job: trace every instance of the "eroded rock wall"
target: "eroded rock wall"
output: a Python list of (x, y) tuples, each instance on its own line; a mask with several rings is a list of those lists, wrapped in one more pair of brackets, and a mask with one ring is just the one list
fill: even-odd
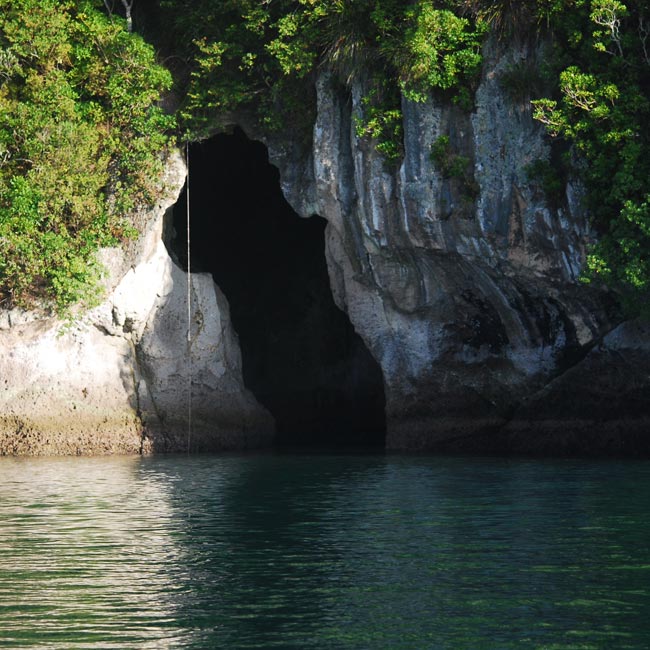
[[(549, 157), (549, 145), (526, 104), (512, 101), (504, 94), (499, 79), (503, 69), (534, 54), (525, 48), (502, 50), (490, 43), (474, 110), (470, 113), (434, 100), (421, 104), (404, 101), (404, 160), (397, 168), (386, 164), (371, 142), (355, 137), (354, 120), (363, 113), (364, 79), (356, 80), (350, 92), (325, 72), (318, 81), (318, 109), (312, 144), (298, 159), (294, 146), (269, 142), (271, 159), (280, 169), (286, 197), (301, 215), (316, 213), (328, 220), (326, 253), (334, 296), (383, 369), (387, 401), (388, 448), (402, 449), (465, 449), (561, 452), (569, 447), (558, 442), (558, 422), (587, 421), (594, 435), (583, 435), (574, 450), (600, 445), (613, 421), (588, 418), (591, 390), (588, 377), (576, 382), (582, 370), (601, 374), (600, 388), (592, 394), (599, 400), (606, 390), (612, 357), (591, 352), (622, 319), (613, 296), (578, 283), (586, 245), (591, 236), (577, 183), (569, 184), (559, 207), (551, 207), (539, 184), (527, 176), (527, 165)], [(451, 150), (471, 162), (466, 178), (446, 178), (432, 159), (431, 148), (440, 136), (448, 137)], [(539, 400), (549, 385), (563, 386), (564, 402), (573, 409), (573, 418), (554, 418), (552, 405), (540, 410), (534, 426), (525, 405)], [(629, 416), (615, 382), (608, 402), (623, 420)], [(649, 426), (648, 408), (628, 413), (638, 426)], [(650, 386), (649, 363), (644, 367), (646, 387)], [(548, 433), (547, 446), (538, 440)]]
[[(332, 293), (383, 370), (389, 449), (563, 453), (648, 453), (650, 364), (648, 324), (624, 322), (612, 295), (580, 284), (578, 279), (590, 233), (578, 183), (567, 184), (563, 199), (551, 206), (539, 183), (527, 176), (527, 165), (549, 156), (548, 143), (525, 103), (514, 102), (503, 93), (499, 74), (512, 64), (535, 54), (526, 48), (501, 50), (493, 43), (487, 47), (483, 76), (471, 113), (433, 99), (423, 104), (404, 102), (404, 159), (398, 166), (387, 165), (370, 141), (357, 138), (353, 124), (363, 111), (364, 79), (357, 79), (349, 91), (324, 71), (317, 82), (318, 111), (310, 143), (294, 136), (267, 141), (271, 160), (279, 168), (284, 195), (300, 215), (327, 218), (326, 253)], [(186, 276), (171, 260), (162, 242), (163, 214), (175, 198), (184, 176), (183, 162), (175, 158), (168, 167), (167, 190), (154, 214), (141, 216), (143, 236), (127, 249), (106, 251), (108, 298), (81, 321), (65, 329), (59, 321), (16, 312), (0, 312), (0, 453), (133, 453), (186, 450), (190, 375), (192, 379), (192, 449), (244, 448), (270, 443), (273, 421), (243, 385), (238, 342), (230, 324), (227, 302), (207, 274), (192, 276), (191, 343), (187, 343)], [(466, 175), (446, 177), (432, 159), (431, 148), (441, 135), (448, 137), (452, 151), (470, 162)]]

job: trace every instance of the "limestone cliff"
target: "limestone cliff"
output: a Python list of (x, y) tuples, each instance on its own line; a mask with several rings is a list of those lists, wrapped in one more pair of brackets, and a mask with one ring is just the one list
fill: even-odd
[[(280, 169), (286, 197), (303, 216), (316, 213), (328, 220), (326, 255), (335, 298), (382, 367), (386, 389), (388, 448), (505, 451), (591, 451), (648, 449), (649, 407), (638, 400), (639, 386), (649, 387), (648, 329), (620, 330), (615, 354), (598, 354), (594, 347), (610, 345), (606, 336), (621, 320), (613, 296), (578, 283), (586, 245), (592, 236), (580, 199), (580, 185), (569, 182), (560, 206), (552, 209), (539, 184), (527, 178), (526, 166), (549, 155), (549, 145), (527, 106), (507, 99), (499, 83), (500, 72), (531, 54), (527, 49), (501, 51), (493, 44), (486, 49), (486, 61), (473, 112), (467, 114), (448, 104), (432, 101), (422, 105), (403, 101), (405, 158), (396, 169), (387, 165), (370, 142), (356, 138), (353, 119), (361, 114), (364, 80), (357, 80), (349, 92), (327, 73), (317, 83), (318, 107), (311, 146), (300, 151), (295, 143), (270, 141), (271, 158)], [(445, 178), (432, 160), (431, 146), (441, 136), (448, 136), (451, 148), (472, 162), (470, 179)], [(636, 365), (634, 406), (628, 409), (623, 364), (611, 361), (619, 354), (627, 355), (627, 364)], [(553, 408), (559, 390), (562, 394), (562, 408)]]
[[(578, 282), (586, 246), (593, 236), (580, 203), (580, 184), (568, 183), (563, 200), (550, 204), (540, 185), (526, 176), (527, 165), (549, 156), (548, 142), (526, 106), (509, 100), (500, 88), (500, 72), (531, 53), (511, 48), (504, 52), (491, 45), (471, 113), (433, 99), (425, 104), (404, 103), (404, 157), (399, 165), (387, 165), (371, 142), (356, 137), (353, 121), (361, 114), (365, 80), (357, 79), (349, 90), (324, 71), (317, 82), (317, 115), (309, 143), (294, 136), (265, 138), (288, 201), (304, 218), (316, 213), (327, 220), (326, 255), (333, 296), (381, 367), (386, 390), (387, 448), (556, 453), (649, 451), (650, 334), (646, 323), (624, 323), (614, 296)], [(188, 387), (192, 381), (192, 449), (247, 448), (271, 443), (273, 420), (243, 385), (239, 347), (225, 298), (207, 274), (192, 274), (192, 345), (187, 345), (186, 274), (171, 260), (162, 241), (165, 211), (174, 201), (185, 176), (181, 160), (170, 160), (166, 191), (153, 212), (140, 216), (143, 234), (129, 249), (104, 252), (109, 271), (106, 300), (73, 326), (19, 312), (0, 312), (0, 453), (134, 453), (181, 450), (187, 447)], [(453, 151), (470, 161), (467, 178), (446, 177), (431, 157), (431, 146), (444, 135)], [(246, 120), (235, 116), (232, 121), (246, 128)]]

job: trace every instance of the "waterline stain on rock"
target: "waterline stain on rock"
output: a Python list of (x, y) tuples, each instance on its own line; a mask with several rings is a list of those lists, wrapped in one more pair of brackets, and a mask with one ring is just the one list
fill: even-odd
[[(381, 369), (332, 297), (324, 251), (325, 220), (317, 216), (304, 220), (293, 211), (281, 193), (278, 170), (269, 164), (265, 145), (248, 139), (238, 128), (231, 135), (221, 134), (190, 147), (191, 253), (192, 271), (210, 272), (230, 303), (231, 318), (240, 340), (245, 384), (275, 417), (278, 445), (383, 446), (385, 434), (385, 401)], [(174, 211), (175, 236), (170, 247), (180, 263), (186, 267), (186, 194), (184, 190)]]

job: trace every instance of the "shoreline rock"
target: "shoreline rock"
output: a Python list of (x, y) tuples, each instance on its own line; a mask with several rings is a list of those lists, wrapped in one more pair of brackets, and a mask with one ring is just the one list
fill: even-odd
[(271, 417), (243, 385), (239, 347), (229, 317), (227, 302), (207, 274), (191, 275), (193, 297), (191, 365), (187, 362), (187, 275), (171, 260), (163, 241), (165, 213), (175, 201), (184, 182), (185, 168), (179, 155), (170, 158), (161, 199), (149, 215), (140, 216), (144, 233), (126, 249), (103, 250), (100, 256), (107, 268), (106, 300), (71, 324), (29, 312), (4, 312), (0, 332), (0, 455), (73, 455), (138, 454), (187, 451), (187, 412), (190, 371), (192, 376), (193, 423), (190, 448), (193, 452), (268, 446), (275, 426)]

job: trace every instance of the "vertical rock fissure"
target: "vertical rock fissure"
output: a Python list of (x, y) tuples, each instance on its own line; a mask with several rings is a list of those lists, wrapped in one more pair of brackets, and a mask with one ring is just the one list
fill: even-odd
[[(229, 300), (232, 323), (238, 334), (242, 353), (244, 383), (276, 419), (278, 446), (383, 447), (385, 442), (385, 404), (382, 371), (352, 326), (346, 314), (336, 307), (331, 293), (325, 257), (324, 232), (326, 221), (318, 216), (302, 219), (291, 209), (281, 193), (278, 170), (269, 164), (265, 145), (248, 139), (239, 128), (231, 134), (221, 134), (190, 147), (192, 166), (192, 243), (191, 264), (194, 271), (209, 272)], [(187, 264), (185, 211), (186, 196), (182, 194), (174, 212), (173, 253), (183, 266)]]

